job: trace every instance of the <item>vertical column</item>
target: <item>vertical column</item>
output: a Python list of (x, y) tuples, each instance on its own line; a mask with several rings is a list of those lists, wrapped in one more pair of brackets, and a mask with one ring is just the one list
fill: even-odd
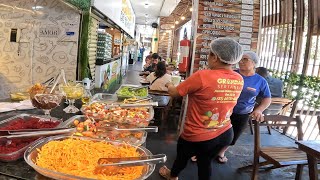
[(254, 1), (252, 0), (242, 0), (241, 13), (240, 35), (239, 42), (242, 46), (244, 51), (251, 50), (251, 46), (252, 40), (251, 41), (253, 30), (253, 19), (254, 12), (253, 14), (254, 5), (253, 7)]

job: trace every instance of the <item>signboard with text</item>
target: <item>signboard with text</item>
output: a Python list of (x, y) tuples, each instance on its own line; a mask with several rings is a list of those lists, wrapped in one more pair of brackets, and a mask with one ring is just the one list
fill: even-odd
[(100, 11), (118, 25), (126, 32), (131, 36), (134, 37), (135, 25), (135, 14), (132, 8), (132, 6), (130, 0), (94, 0), (93, 2), (93, 6)]
[(199, 0), (198, 8), (197, 25), (197, 33), (195, 53), (194, 60), (193, 72), (203, 69), (207, 69), (207, 60), (210, 50), (209, 46), (211, 41), (217, 38), (222, 37), (229, 37), (234, 39), (241, 44), (244, 50), (251, 50), (256, 51), (257, 47), (258, 36), (259, 28), (260, 8), (260, 4), (259, 0), (215, 0), (214, 2), (209, 0)]

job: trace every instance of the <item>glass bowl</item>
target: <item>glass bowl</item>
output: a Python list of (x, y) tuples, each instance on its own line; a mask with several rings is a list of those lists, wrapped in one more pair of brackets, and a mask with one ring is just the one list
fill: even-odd
[[(105, 142), (110, 143), (117, 146), (125, 145), (126, 144), (115, 142), (102, 140), (89, 138), (85, 137), (62, 136), (61, 136), (52, 136), (54, 137), (50, 137), (39, 140), (30, 145), (24, 154), (24, 158), (28, 165), (29, 165), (33, 168), (39, 173), (43, 175), (54, 179), (61, 180), (69, 180), (73, 179), (86, 180), (91, 180), (91, 178), (80, 177), (55, 171), (40, 167), (39, 166), (35, 164), (35, 162), (38, 156), (38, 150), (40, 149), (46, 144), (51, 141), (59, 141), (71, 138), (74, 138), (84, 140), (91, 140), (96, 142), (101, 141)], [(152, 174), (155, 169), (155, 164), (146, 164), (144, 167), (142, 175), (138, 178), (135, 180), (141, 180), (146, 179)], [(143, 147), (139, 147), (130, 145), (129, 146), (135, 147), (139, 153), (143, 156), (149, 156), (153, 154), (147, 149)]]
[(83, 96), (84, 92), (84, 88), (83, 85), (79, 84), (74, 84), (76, 85), (61, 85), (61, 90), (64, 92), (67, 99), (79, 99)]

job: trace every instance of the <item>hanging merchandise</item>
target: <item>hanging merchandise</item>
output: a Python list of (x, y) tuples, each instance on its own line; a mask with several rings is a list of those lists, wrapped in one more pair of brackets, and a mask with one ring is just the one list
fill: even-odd
[(102, 61), (106, 59), (111, 58), (112, 46), (112, 37), (109, 33), (103, 32), (99, 32), (98, 34), (97, 51), (97, 60), (102, 60)]
[(190, 40), (187, 39), (187, 33), (185, 28), (184, 33), (184, 39), (180, 41), (180, 55), (179, 68), (179, 72), (184, 73), (189, 69), (190, 59), (189, 52), (191, 44)]

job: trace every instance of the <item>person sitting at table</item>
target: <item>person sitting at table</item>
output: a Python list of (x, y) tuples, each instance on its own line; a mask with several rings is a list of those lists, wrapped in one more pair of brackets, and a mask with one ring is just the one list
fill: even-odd
[(164, 86), (168, 83), (171, 82), (171, 75), (167, 74), (166, 71), (166, 66), (164, 62), (160, 62), (157, 64), (156, 71), (151, 73), (151, 74), (147, 76), (146, 80), (150, 82), (150, 84), (149, 88), (152, 90), (164, 91), (168, 91), (168, 88)]
[(152, 51), (150, 51), (148, 57), (147, 55), (145, 61), (146, 63), (149, 58), (151, 61), (152, 57), (152, 53), (153, 55)]
[[(275, 97), (282, 98), (283, 96), (283, 82), (279, 79), (275, 78), (271, 76), (270, 75), (268, 71), (265, 67), (260, 67), (256, 68), (256, 73), (265, 78), (267, 82), (268, 83), (272, 98), (277, 98)], [(274, 115), (279, 113), (282, 108), (282, 105), (280, 104), (274, 104), (270, 103), (272, 104), (262, 113), (265, 114)]]
[(155, 52), (152, 56), (152, 62), (151, 66), (147, 67), (144, 72), (143, 72), (138, 75), (143, 76), (148, 75), (156, 70), (156, 67), (159, 61), (159, 55), (156, 53)]
[(170, 65), (166, 65), (167, 73), (168, 74), (172, 75), (172, 74), (175, 69), (174, 65), (172, 64), (168, 64)]
[(152, 64), (152, 60), (150, 59), (146, 59), (146, 63), (143, 67), (144, 70), (142, 71), (146, 71), (150, 69), (148, 68), (151, 68)]

